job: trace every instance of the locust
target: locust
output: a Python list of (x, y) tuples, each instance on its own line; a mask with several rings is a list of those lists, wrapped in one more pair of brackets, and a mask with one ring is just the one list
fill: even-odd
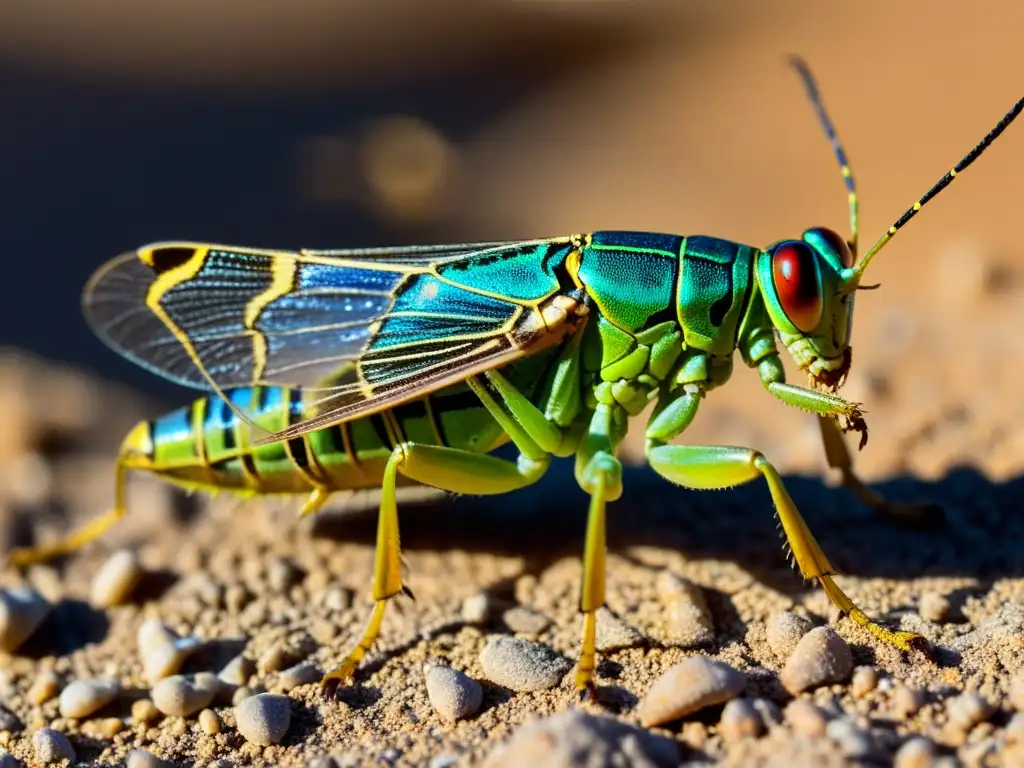
[[(538, 482), (554, 458), (574, 457), (575, 479), (589, 497), (580, 600), (582, 631), (574, 680), (582, 694), (596, 687), (596, 613), (605, 603), (606, 509), (624, 493), (618, 451), (631, 420), (652, 406), (644, 431), (646, 461), (666, 481), (691, 489), (721, 489), (764, 479), (795, 565), (805, 580), (817, 580), (834, 606), (881, 641), (904, 651), (926, 651), (929, 643), (918, 633), (889, 629), (871, 618), (835, 583), (835, 570), (798, 511), (775, 467), (763, 453), (751, 447), (678, 444), (708, 394), (730, 381), (735, 354), (758, 375), (768, 396), (818, 417), (827, 462), (856, 496), (878, 512), (907, 516), (915, 509), (890, 504), (857, 477), (843, 433), (857, 432), (863, 449), (868, 432), (861, 405), (837, 395), (850, 370), (854, 301), (869, 264), (903, 226), (968, 167), (1023, 110), (1023, 98), (858, 259), (858, 198), (850, 165), (807, 64), (792, 59), (839, 165), (848, 196), (850, 237), (820, 226), (762, 249), (712, 236), (603, 231), (524, 241), (338, 250), (273, 250), (182, 241), (150, 244), (106, 263), (89, 280), (82, 303), (90, 326), (113, 349), (158, 375), (207, 393), (183, 409), (133, 427), (119, 450), (114, 509), (55, 545), (14, 551), (11, 560), (22, 565), (68, 553), (94, 539), (127, 513), (125, 486), (128, 471), (148, 471), (185, 488), (253, 495), (307, 493), (301, 515), (316, 513), (337, 492), (380, 487), (371, 616), (340, 665), (322, 679), (326, 694), (351, 679), (377, 639), (388, 602), (404, 592), (396, 495), (401, 485), (418, 484), (466, 495), (506, 494)], [(787, 383), (780, 346), (808, 377), (808, 386)], [(514, 461), (493, 454), (509, 442), (519, 451)]]

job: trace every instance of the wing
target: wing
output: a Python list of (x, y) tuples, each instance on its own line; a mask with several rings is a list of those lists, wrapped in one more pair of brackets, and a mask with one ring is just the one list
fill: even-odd
[(107, 344), (145, 368), (184, 385), (222, 392), (226, 388), (259, 384), (301, 387), (318, 393), (308, 417), (270, 439), (281, 439), (387, 408), (479, 372), (505, 364), (557, 340), (570, 330), (550, 331), (541, 316), (545, 303), (564, 292), (566, 258), (580, 245), (578, 237), (521, 242), (339, 251), (274, 251), (191, 243), (158, 243), (118, 257), (97, 271), (87, 285), (82, 304), (91, 327)]

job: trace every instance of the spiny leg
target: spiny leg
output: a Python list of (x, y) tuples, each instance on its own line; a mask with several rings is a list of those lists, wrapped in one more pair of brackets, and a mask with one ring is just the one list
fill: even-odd
[(882, 641), (902, 650), (923, 649), (927, 647), (925, 639), (917, 633), (889, 630), (870, 619), (839, 587), (832, 578), (835, 571), (820, 548), (786, 490), (778, 473), (762, 454), (752, 449), (738, 447), (660, 445), (649, 448), (647, 456), (652, 468), (668, 480), (686, 487), (698, 489), (721, 489), (745, 483), (760, 476), (766, 480), (794, 558), (803, 577), (817, 579), (834, 605)]
[(115, 477), (115, 503), (113, 508), (100, 517), (75, 530), (54, 544), (13, 549), (7, 561), (18, 568), (48, 561), (60, 556), (72, 553), (99, 537), (120, 520), (127, 513), (126, 500), (126, 489), (128, 465), (122, 455), (117, 461)]
[(857, 475), (853, 467), (852, 458), (841, 431), (836, 421), (832, 418), (819, 416), (818, 420), (825, 452), (829, 466), (841, 472), (843, 486), (850, 490), (859, 500), (874, 512), (917, 525), (935, 524), (945, 518), (942, 508), (934, 504), (898, 504), (888, 501), (880, 494), (868, 487)]
[(538, 481), (546, 471), (551, 457), (538, 445), (529, 426), (519, 421), (500, 405), (483, 385), (474, 378), (467, 382), (520, 450), (520, 457), (514, 462), (455, 448), (411, 443), (397, 445), (385, 468), (379, 512), (372, 595), (375, 605), (362, 635), (338, 668), (323, 677), (321, 684), (325, 694), (332, 695), (340, 683), (350, 678), (378, 636), (388, 600), (406, 590), (402, 583), (400, 541), (396, 497), (397, 477), (399, 473), (414, 481), (450, 492), (469, 495), (496, 495), (523, 488)]

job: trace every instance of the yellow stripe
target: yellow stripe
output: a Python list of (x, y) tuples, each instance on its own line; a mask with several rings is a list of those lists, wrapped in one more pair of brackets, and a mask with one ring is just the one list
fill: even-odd
[(265, 334), (254, 329), (255, 324), (264, 308), (277, 299), (291, 292), (294, 288), (294, 281), (296, 273), (296, 262), (294, 258), (282, 257), (271, 261), (272, 277), (271, 285), (267, 290), (250, 300), (245, 309), (244, 322), (246, 328), (252, 332), (253, 354), (253, 365), (252, 382), (261, 382), (267, 363), (268, 348)]

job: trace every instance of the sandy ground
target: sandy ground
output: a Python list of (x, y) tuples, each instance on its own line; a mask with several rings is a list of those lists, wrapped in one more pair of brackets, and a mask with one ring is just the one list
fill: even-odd
[[(883, 682), (866, 693), (845, 682), (804, 693), (835, 721), (848, 716), (876, 745), (872, 757), (857, 757), (837, 732), (807, 737), (788, 720), (759, 738), (724, 739), (718, 705), (657, 730), (680, 746), (680, 760), (738, 765), (890, 764), (899, 746), (915, 735), (927, 736), (950, 765), (1024, 765), (1011, 723), (1010, 680), (1024, 669), (1024, 540), (1021, 382), (1024, 262), (1017, 228), (1024, 129), (1018, 126), (880, 256), (870, 277), (884, 287), (857, 300), (853, 370), (843, 395), (865, 402), (872, 440), (856, 459), (868, 478), (893, 500), (939, 503), (946, 519), (924, 530), (875, 517), (828, 480), (814, 422), (772, 400), (746, 370), (708, 400), (686, 440), (758, 447), (786, 473), (791, 492), (851, 596), (874, 616), (926, 635), (938, 648), (932, 662), (884, 648), (850, 621), (831, 614), (820, 589), (807, 585), (786, 565), (767, 492), (761, 485), (702, 495), (673, 489), (638, 464), (627, 471), (625, 497), (609, 509), (608, 605), (649, 638), (642, 646), (608, 653), (601, 668), (606, 713), (636, 725), (636, 704), (663, 670), (699, 652), (726, 661), (747, 675), (745, 694), (785, 706), (793, 699), (777, 682), (783, 663), (767, 646), (765, 624), (779, 610), (793, 610), (834, 628), (852, 647), (856, 664), (877, 668)], [(552, 619), (534, 638), (574, 660), (579, 630), (576, 606), (586, 500), (563, 465), (539, 486), (502, 499), (458, 499), (404, 506), (402, 528), (408, 583), (418, 599), (395, 601), (380, 644), (354, 687), (327, 703), (313, 683), (290, 690), (294, 718), (282, 745), (263, 748), (247, 743), (236, 731), (230, 702), (217, 704), (223, 732), (208, 735), (195, 717), (136, 722), (131, 703), (147, 694), (134, 638), (143, 619), (155, 615), (179, 632), (209, 641), (184, 671), (217, 670), (239, 651), (256, 661), (277, 642), (324, 670), (338, 661), (367, 613), (375, 519), (342, 509), (296, 523), (296, 505), (182, 498), (146, 478), (133, 481), (130, 519), (79, 556), (27, 576), (57, 604), (39, 632), (3, 662), (0, 699), (16, 719), (0, 736), (13, 755), (32, 763), (32, 732), (47, 724), (69, 733), (82, 764), (115, 765), (137, 746), (183, 765), (303, 765), (329, 754), (340, 764), (475, 765), (527, 721), (576, 706), (570, 675), (553, 690), (518, 694), (486, 681), (478, 656), (489, 635), (512, 633), (499, 616), (479, 626), (462, 619), (461, 602), (485, 589), (501, 606), (527, 605)], [(1021, 92), (1024, 70), (1016, 59), (1019, 11), (976, 10), (969, 19), (955, 2), (900, 8), (877, 1), (832, 17), (809, 3), (769, 3), (741, 23), (732, 19), (737, 3), (700, 15), (700, 35), (686, 34), (553, 86), (459, 147), (464, 196), (452, 228), (459, 237), (492, 237), (497, 230), (542, 235), (600, 227), (710, 233), (765, 244), (814, 224), (845, 227), (842, 191), (832, 161), (782, 57), (796, 49), (814, 64), (854, 164), (864, 201), (863, 236), (869, 242), (993, 124)], [(98, 380), (11, 352), (0, 380), (3, 533), (8, 543), (53, 536), (109, 505), (115, 446), (134, 419), (155, 414), (152, 404)], [(666, 568), (700, 585), (714, 620), (714, 640), (699, 651), (669, 644), (655, 581)], [(55, 698), (36, 705), (27, 694), (44, 670), (55, 670), (61, 684), (105, 674), (119, 677), (125, 692), (92, 717), (61, 719)], [(484, 683), (480, 713), (453, 725), (439, 717), (426, 697), (422, 666), (439, 658)], [(149, 574), (129, 604), (101, 610), (88, 606), (89, 584), (112, 549), (137, 548)], [(954, 729), (956, 695), (978, 691), (993, 708), (974, 727)], [(894, 715), (894, 687), (923, 690), (925, 704), (913, 715)], [(949, 609), (938, 621), (921, 616), (923, 596), (947, 597)], [(279, 673), (258, 668), (250, 684), (280, 691)], [(272, 586), (283, 559), (299, 570), (283, 592)], [(344, 599), (325, 600), (331, 584), (345, 587)], [(637, 462), (639, 442), (632, 440), (625, 457)]]

